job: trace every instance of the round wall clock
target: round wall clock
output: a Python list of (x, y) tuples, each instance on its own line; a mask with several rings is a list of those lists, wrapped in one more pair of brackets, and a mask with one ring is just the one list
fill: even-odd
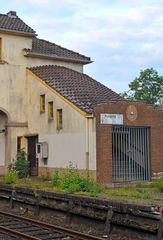
[(138, 113), (137, 108), (133, 105), (129, 105), (127, 108), (126, 113), (127, 119), (131, 121), (133, 121), (137, 119)]

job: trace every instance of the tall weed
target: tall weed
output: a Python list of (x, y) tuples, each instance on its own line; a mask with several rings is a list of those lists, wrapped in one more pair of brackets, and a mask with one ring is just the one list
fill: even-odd
[(15, 183), (18, 178), (17, 172), (15, 171), (11, 171), (7, 172), (4, 176), (4, 181), (6, 184), (10, 184)]
[(52, 185), (55, 187), (59, 187), (63, 192), (67, 193), (82, 192), (86, 192), (90, 193), (91, 196), (97, 196), (97, 194), (101, 191), (101, 187), (94, 182), (88, 175), (87, 173), (84, 175), (80, 175), (78, 170), (76, 166), (71, 163), (70, 163), (65, 172), (62, 175), (58, 172), (60, 171), (55, 171), (52, 176)]

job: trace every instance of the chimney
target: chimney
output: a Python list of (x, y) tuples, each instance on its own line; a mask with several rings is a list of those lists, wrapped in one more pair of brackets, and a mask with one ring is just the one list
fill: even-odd
[(7, 14), (8, 17), (13, 18), (17, 18), (17, 16), (16, 11), (9, 11)]

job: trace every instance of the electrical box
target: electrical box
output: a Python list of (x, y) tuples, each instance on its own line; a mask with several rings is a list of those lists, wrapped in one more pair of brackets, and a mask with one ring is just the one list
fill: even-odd
[(42, 158), (42, 144), (41, 143), (37, 143), (36, 146), (36, 158)]
[(48, 157), (48, 143), (46, 142), (42, 142), (42, 158), (46, 159), (45, 158), (47, 159)]
[(48, 157), (48, 143), (46, 142), (40, 142), (42, 143), (37, 143), (36, 146), (36, 158), (43, 159), (47, 159)]

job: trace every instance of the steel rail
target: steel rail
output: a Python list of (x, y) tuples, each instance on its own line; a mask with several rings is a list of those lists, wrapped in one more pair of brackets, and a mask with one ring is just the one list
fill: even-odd
[[(50, 230), (67, 235), (68, 236), (73, 237), (77, 240), (103, 240), (103, 238), (98, 237), (91, 235), (83, 233), (70, 229), (55, 225), (43, 222), (36, 220), (34, 220), (30, 218), (20, 216), (10, 213), (2, 211), (0, 211), (0, 215), (2, 215), (17, 219), (29, 224), (40, 227), (45, 229)], [(34, 238), (33, 239), (31, 235), (30, 237), (32, 238), (28, 238), (28, 239), (37, 240), (41, 238)]]
[(10, 227), (5, 227), (0, 225), (0, 232), (2, 233), (6, 233), (10, 235), (10, 236), (17, 237), (21, 237), (21, 239), (34, 240), (40, 240), (40, 238), (35, 237), (21, 232), (8, 228)]

